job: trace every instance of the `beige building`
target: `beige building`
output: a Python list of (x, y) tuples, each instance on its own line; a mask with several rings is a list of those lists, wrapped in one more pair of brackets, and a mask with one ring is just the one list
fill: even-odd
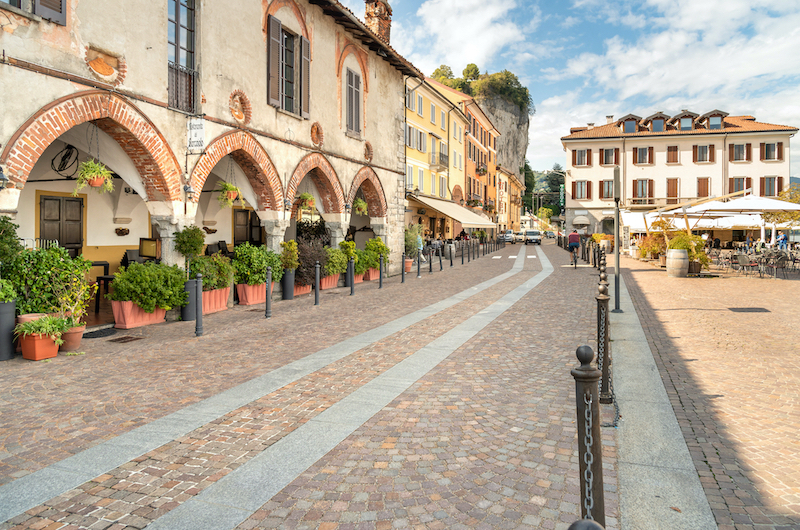
[[(139, 238), (163, 238), (165, 261), (181, 262), (169, 243), (175, 230), (194, 223), (207, 231), (206, 242), (226, 241), (229, 247), (249, 240), (278, 250), (278, 243), (294, 236), (299, 194), (307, 191), (316, 199), (315, 219), (324, 219), (334, 245), (353, 232), (381, 235), (394, 252), (393, 263), (398, 268), (403, 245), (404, 197), (404, 79), (423, 75), (389, 46), (391, 9), (383, 0), (367, 1), (365, 24), (335, 0), (242, 0), (235, 3), (176, 0), (155, 3), (142, 0), (55, 0), (45, 3), (20, 0), (19, 7), (0, 1), (2, 60), (0, 64), (0, 91), (3, 113), (0, 123), (0, 166), (10, 183), (0, 193), (0, 214), (14, 218), (26, 240), (53, 239), (92, 260), (107, 260), (114, 270), (126, 248), (138, 248)], [(90, 158), (99, 159), (115, 173), (113, 193), (102, 194), (86, 189), (72, 197), (76, 165)], [(238, 185), (246, 205), (222, 209), (216, 198), (221, 183)], [(368, 202), (368, 216), (349, 212), (355, 198)]]
[(616, 120), (608, 115), (606, 125), (571, 128), (569, 135), (561, 138), (566, 154), (566, 228), (585, 228), (590, 232), (613, 232), (614, 203), (613, 176), (614, 166), (621, 166), (621, 208), (633, 210), (649, 210), (698, 198), (718, 196), (748, 189), (755, 195), (773, 197), (788, 185), (790, 173), (789, 147), (790, 139), (799, 130), (795, 127), (757, 122), (753, 116), (730, 116), (725, 112), (714, 110), (701, 115), (685, 110), (672, 116), (659, 112), (645, 118), (630, 114)]

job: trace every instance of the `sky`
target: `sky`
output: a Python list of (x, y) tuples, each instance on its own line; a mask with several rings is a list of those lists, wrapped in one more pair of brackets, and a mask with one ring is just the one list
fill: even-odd
[[(560, 1), (504, 0), (390, 0), (393, 12), (391, 46), (428, 76), (441, 64), (450, 65), (457, 78), (468, 63), (476, 63), (482, 72), (512, 71), (530, 91), (536, 110), (530, 121), (528, 159), (533, 170), (544, 170), (567, 161), (559, 138), (568, 135), (570, 127), (605, 124), (607, 114), (618, 118), (630, 113), (644, 117), (660, 111), (672, 116), (684, 108), (700, 114), (716, 109), (735, 115), (753, 115), (757, 121), (800, 127), (800, 0), (582, 0)], [(792, 175), (800, 177), (800, 138), (794, 138), (791, 147)], [(363, 20), (364, 0), (339, 0)]]

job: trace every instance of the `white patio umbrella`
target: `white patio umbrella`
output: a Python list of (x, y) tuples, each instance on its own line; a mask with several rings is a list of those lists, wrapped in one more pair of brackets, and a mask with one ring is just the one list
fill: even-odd
[(749, 195), (744, 197), (739, 198), (723, 203), (716, 201), (712, 202), (720, 204), (712, 204), (708, 203), (700, 205), (696, 208), (711, 212), (725, 212), (735, 214), (758, 214), (770, 212), (795, 212), (800, 211), (800, 204), (764, 197)]

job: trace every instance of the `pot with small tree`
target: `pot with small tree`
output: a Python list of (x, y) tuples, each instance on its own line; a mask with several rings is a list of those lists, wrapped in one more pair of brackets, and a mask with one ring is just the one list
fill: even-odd
[(238, 197), (243, 207), (245, 202), (241, 195), (240, 188), (232, 184), (225, 181), (219, 181), (218, 200), (221, 207), (226, 208), (231, 208)]
[(279, 281), (283, 275), (283, 269), (281, 265), (280, 256), (262, 246), (254, 246), (246, 242), (234, 248), (236, 249), (232, 263), (234, 270), (234, 280), (240, 305), (252, 305), (266, 302), (266, 275), (268, 267), (272, 267), (270, 290), (270, 296), (273, 290), (275, 281)]
[(199, 256), (192, 261), (190, 267), (190, 276), (196, 277), (197, 273), (202, 274), (203, 305), (202, 310), (204, 315), (226, 310), (230, 294), (230, 288), (232, 284), (234, 275), (234, 269), (229, 258), (220, 253), (216, 253), (211, 256)]
[(320, 274), (323, 274), (327, 263), (327, 254), (320, 240), (309, 241), (300, 239), (298, 242), (298, 256), (299, 264), (296, 270), (295, 278), (294, 295), (308, 294), (311, 290), (311, 286), (315, 283), (317, 261), (320, 265)]
[(68, 327), (69, 323), (65, 319), (50, 315), (46, 315), (38, 319), (17, 324), (14, 329), (14, 334), (18, 339), (21, 345), (23, 358), (36, 361), (57, 357), (59, 347), (63, 342), (61, 337)]
[(127, 267), (123, 267), (115, 274), (114, 289), (108, 296), (112, 303), (112, 310), (114, 315), (116, 328), (127, 329), (163, 322), (167, 310), (186, 304), (187, 294), (184, 290), (185, 272), (176, 265), (171, 266), (150, 262), (142, 264), (134, 262)]
[(281, 255), (281, 263), (284, 270), (281, 284), (282, 290), (282, 300), (292, 300), (294, 297), (295, 272), (299, 265), (298, 244), (293, 240), (289, 240), (281, 243), (282, 250)]
[[(205, 244), (205, 233), (198, 227), (193, 225), (184, 227), (184, 228), (175, 232), (174, 237), (175, 250), (185, 257), (185, 269), (188, 276), (192, 260), (196, 259), (202, 252)], [(181, 320), (186, 321), (193, 321), (196, 317), (196, 309), (197, 289), (198, 281), (193, 277), (188, 277), (184, 283), (184, 289), (187, 294), (187, 304), (181, 307)]]
[(347, 258), (344, 252), (338, 248), (328, 247), (325, 249), (327, 256), (327, 261), (324, 270), (325, 277), (320, 280), (321, 290), (334, 288), (338, 286), (339, 279), (341, 274), (346, 272), (347, 266)]
[(384, 260), (384, 265), (388, 265), (389, 262), (390, 248), (384, 244), (380, 237), (376, 237), (368, 240), (365, 245), (365, 250), (369, 256), (370, 266), (365, 275), (365, 280), (370, 281), (379, 279), (381, 273), (380, 266), (380, 257), (383, 256)]
[(75, 351), (79, 348), (86, 325), (84, 321), (86, 315), (89, 302), (97, 292), (99, 286), (95, 283), (89, 283), (88, 274), (92, 263), (80, 256), (69, 261), (63, 261), (52, 272), (52, 285), (58, 300), (58, 315), (67, 322), (68, 327), (61, 336), (63, 342), (60, 346), (60, 351)]
[(16, 292), (11, 282), (0, 278), (0, 361), (13, 360), (15, 351), (13, 337), (13, 333), (15, 325), (16, 302)]
[(405, 258), (404, 265), (406, 273), (410, 272), (412, 267), (414, 258), (416, 258), (419, 251), (419, 241), (421, 237), (422, 228), (422, 224), (411, 224), (405, 229), (404, 238)]
[(299, 194), (298, 200), (300, 209), (310, 209), (314, 208), (315, 204), (315, 200), (312, 194), (307, 192)]
[(102, 163), (92, 158), (81, 163), (76, 178), (76, 187), (73, 192), (73, 196), (77, 196), (78, 192), (88, 185), (96, 189), (101, 193), (109, 192), (113, 191), (113, 173)]

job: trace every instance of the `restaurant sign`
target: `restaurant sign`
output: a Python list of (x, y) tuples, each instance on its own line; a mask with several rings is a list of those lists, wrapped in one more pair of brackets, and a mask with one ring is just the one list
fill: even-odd
[(204, 129), (204, 120), (201, 118), (190, 118), (187, 123), (187, 148), (190, 153), (199, 153), (203, 151), (205, 146)]

